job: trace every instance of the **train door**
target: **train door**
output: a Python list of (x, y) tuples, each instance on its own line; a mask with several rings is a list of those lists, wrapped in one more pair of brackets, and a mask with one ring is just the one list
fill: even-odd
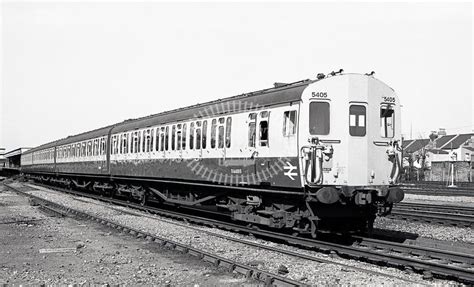
[(99, 145), (100, 151), (99, 149), (100, 161), (100, 167), (99, 165), (100, 173), (103, 174), (108, 174), (108, 157), (107, 142), (108, 135), (107, 137), (103, 137), (99, 139)]
[(246, 122), (247, 126), (247, 143), (245, 146), (245, 153), (250, 160), (250, 164), (246, 166), (246, 173), (252, 177), (256, 180), (256, 160), (258, 157), (258, 153), (256, 148), (257, 128), (257, 113), (254, 112), (249, 114)]
[(367, 128), (367, 110), (368, 104), (365, 102), (349, 102), (349, 146), (356, 147), (356, 150), (352, 150), (349, 155), (351, 164), (356, 162), (356, 166), (350, 166), (350, 179), (354, 182), (364, 184), (368, 175), (367, 174), (367, 168), (359, 168), (360, 166), (365, 167), (367, 166), (368, 151)]
[(256, 127), (255, 150), (256, 152), (255, 169), (257, 180), (261, 183), (259, 184), (271, 182), (272, 172), (270, 169), (270, 165), (269, 138), (269, 123), (270, 111), (259, 111), (256, 116)]

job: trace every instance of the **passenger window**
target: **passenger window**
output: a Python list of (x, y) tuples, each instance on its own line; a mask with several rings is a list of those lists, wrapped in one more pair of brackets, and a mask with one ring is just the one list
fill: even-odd
[(151, 129), (150, 131), (149, 129), (148, 140), (149, 138), (148, 143), (148, 147), (147, 151), (150, 152), (154, 151), (153, 150), (154, 140), (154, 129)]
[(138, 131), (138, 140), (136, 150), (135, 152), (138, 153), (142, 151), (141, 146), (142, 148), (142, 131)]
[(214, 119), (212, 120), (211, 129), (211, 148), (215, 148), (216, 146), (216, 133), (217, 123), (216, 119)]
[(179, 150), (181, 150), (182, 142), (182, 126), (183, 125), (179, 124), (177, 126), (177, 145), (176, 149)]
[(104, 155), (106, 152), (106, 140), (107, 139), (103, 138), (101, 140), (101, 153), (99, 154)]
[(139, 138), (138, 132), (134, 132), (132, 138), (131, 154), (132, 153), (137, 153), (138, 151), (138, 144), (139, 146), (138, 140), (138, 136)]
[(175, 150), (176, 144), (176, 125), (174, 125), (172, 126), (171, 143), (171, 150)]
[(349, 109), (349, 131), (351, 136), (361, 136), (361, 137), (366, 135), (366, 107), (362, 105), (351, 105)]
[(380, 114), (381, 136), (385, 138), (393, 138), (394, 136), (394, 110), (392, 105), (382, 105), (380, 109)]
[(196, 148), (197, 150), (201, 149), (202, 144), (201, 146), (202, 135), (201, 122), (197, 121), (199, 122), (196, 122)]
[(309, 127), (309, 131), (311, 135), (328, 135), (330, 130), (330, 107), (329, 103), (325, 102), (310, 102)]
[(202, 124), (202, 149), (205, 149), (206, 148), (207, 138), (207, 120), (204, 120)]
[(253, 113), (249, 114), (248, 135), (248, 146), (251, 147), (255, 147), (256, 139), (256, 113)]
[(142, 132), (142, 136), (140, 137), (142, 140), (141, 148), (141, 152), (147, 152), (147, 148), (149, 141), (149, 130), (145, 130)]
[(268, 146), (268, 119), (269, 113), (266, 111), (262, 111), (264, 112), (260, 112), (260, 118), (259, 129), (259, 145), (262, 146)]
[(120, 143), (118, 139), (118, 134), (115, 139), (116, 140), (115, 145), (115, 153), (117, 154), (119, 151), (119, 147)]
[(220, 125), (218, 129), (218, 148), (223, 148), (224, 146), (224, 126), (222, 126)]
[(164, 151), (165, 149), (165, 127), (161, 127), (160, 130), (160, 151)]
[(182, 134), (182, 149), (185, 150), (186, 148), (186, 137), (187, 131), (186, 133), (187, 126), (186, 122), (184, 125), (183, 123)]
[(127, 154), (128, 152), (128, 147), (129, 149), (128, 145), (129, 135), (130, 134), (126, 133), (124, 134), (123, 134), (122, 151), (123, 154)]
[(169, 149), (169, 126), (167, 126), (165, 130), (165, 150), (168, 151)]
[(291, 136), (296, 134), (296, 116), (297, 112), (294, 110), (292, 111), (286, 111), (284, 112), (283, 131), (283, 136)]
[(226, 121), (226, 135), (225, 140), (227, 149), (228, 148), (230, 148), (231, 142), (231, 132), (232, 118), (230, 117), (228, 117)]
[[(72, 151), (71, 157), (75, 157), (76, 156), (75, 149), (76, 151), (76, 146), (74, 143), (72, 146), (71, 152)], [(49, 158), (49, 150), (48, 152), (48, 160)]]
[(160, 150), (160, 138), (162, 134), (160, 131), (160, 127), (156, 128), (155, 137), (156, 135), (155, 141), (156, 143), (155, 150), (158, 151)]
[(116, 136), (114, 135), (113, 134), (112, 139), (111, 154), (116, 154), (116, 149), (115, 151), (116, 145)]
[(142, 132), (142, 136), (140, 137), (142, 140), (141, 148), (141, 152), (147, 152), (147, 149), (149, 141), (149, 130), (145, 130)]
[(193, 150), (194, 148), (194, 123), (193, 121), (190, 125), (189, 140), (189, 146), (190, 150)]
[(260, 142), (260, 146), (268, 146), (268, 121), (264, 120), (266, 121), (260, 121), (260, 136), (259, 140)]

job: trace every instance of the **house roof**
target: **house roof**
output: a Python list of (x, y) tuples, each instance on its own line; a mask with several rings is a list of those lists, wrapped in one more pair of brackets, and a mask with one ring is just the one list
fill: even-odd
[(405, 149), (415, 140), (403, 140), (402, 145), (403, 148)]
[(418, 151), (426, 146), (430, 141), (430, 139), (419, 139), (415, 140), (404, 149), (404, 152), (407, 153), (412, 153)]
[(467, 134), (460, 134), (456, 136), (453, 140), (445, 144), (444, 146), (443, 146), (439, 148), (446, 149), (456, 149), (458, 148), (473, 136), (474, 136), (474, 133), (471, 133)]
[(436, 148), (440, 148), (447, 143), (457, 136), (456, 134), (452, 135), (446, 135), (441, 137), (437, 139), (436, 140)]
[(466, 149), (472, 151), (474, 151), (474, 147), (472, 147), (466, 146), (468, 147), (463, 147)]

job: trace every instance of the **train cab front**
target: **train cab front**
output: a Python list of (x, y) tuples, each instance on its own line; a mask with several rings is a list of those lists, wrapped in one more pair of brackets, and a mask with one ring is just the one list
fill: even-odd
[(401, 167), (400, 136), (400, 106), (395, 92), (387, 85), (371, 76), (358, 74), (340, 74), (314, 82), (303, 92), (300, 120), (300, 153), (301, 179), (308, 194), (307, 200), (314, 217), (328, 221), (342, 219), (350, 224), (361, 222), (373, 222), (376, 214), (383, 215), (389, 213), (393, 204), (403, 200), (404, 192), (397, 184)]

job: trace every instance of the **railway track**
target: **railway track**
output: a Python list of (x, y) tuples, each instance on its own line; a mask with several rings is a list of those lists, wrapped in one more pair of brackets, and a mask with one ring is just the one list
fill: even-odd
[(474, 226), (474, 207), (447, 205), (438, 205), (414, 203), (407, 203), (400, 203), (395, 205), (390, 215), (389, 216), (393, 218), (415, 221), (420, 221), (445, 225), (464, 227), (470, 227)]
[(257, 268), (244, 264), (213, 254), (200, 250), (188, 245), (177, 242), (120, 224), (110, 220), (92, 215), (84, 212), (66, 207), (47, 200), (40, 197), (29, 194), (19, 188), (4, 184), (8, 188), (16, 192), (29, 197), (37, 204), (39, 208), (47, 212), (56, 216), (73, 216), (77, 218), (90, 220), (131, 235), (138, 238), (142, 238), (156, 243), (169, 249), (171, 249), (200, 258), (202, 261), (210, 263), (217, 267), (222, 268), (231, 272), (238, 273), (245, 276), (262, 282), (267, 286), (280, 286), (284, 287), (297, 286), (308, 286), (306, 284), (281, 276), (257, 269)]
[(408, 186), (402, 186), (402, 188), (406, 193), (411, 194), (427, 195), (442, 196), (466, 196), (470, 197), (474, 196), (474, 188), (464, 188), (442, 187), (430, 187)]
[[(441, 278), (452, 279), (462, 283), (474, 284), (474, 255), (436, 249), (362, 237), (352, 237), (352, 244), (346, 244), (303, 238), (271, 231), (252, 228), (217, 220), (191, 215), (154, 207), (147, 206), (110, 198), (47, 186), (47, 188), (96, 199), (111, 203), (129, 207), (171, 218), (208, 226), (220, 228), (226, 230), (248, 234), (271, 240), (326, 253), (335, 254), (344, 258), (350, 258), (373, 263), (395, 267), (402, 269), (407, 269)], [(143, 235), (141, 231), (133, 230), (134, 233)], [(105, 221), (108, 226), (115, 224)], [(301, 256), (299, 253), (294, 256)], [(157, 239), (162, 241), (165, 239)]]

